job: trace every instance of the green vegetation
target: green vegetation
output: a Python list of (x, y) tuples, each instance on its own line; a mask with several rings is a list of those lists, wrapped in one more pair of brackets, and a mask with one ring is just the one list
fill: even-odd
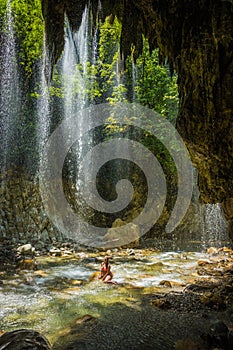
[(7, 1), (5, 0), (0, 0), (0, 17), (1, 29), (3, 24), (5, 13), (6, 13)]
[(6, 14), (7, 3), (11, 7), (12, 15), (14, 20), (13, 22), (15, 26), (16, 42), (19, 49), (19, 61), (25, 68), (27, 75), (31, 75), (33, 68), (33, 64), (41, 58), (43, 53), (43, 39), (44, 27), (42, 15), (41, 4), (41, 0), (12, 0), (11, 4), (4, 0), (0, 0), (0, 15), (3, 20), (0, 26), (2, 31), (4, 31), (4, 18)]
[[(127, 59), (125, 70), (122, 69), (122, 63), (120, 57), (120, 46), (121, 24), (116, 17), (112, 23), (109, 17), (104, 22), (99, 24), (98, 41), (98, 56), (95, 62), (90, 59), (86, 67), (79, 66), (81, 72), (86, 72), (83, 75), (86, 90), (82, 92), (88, 96), (89, 102), (94, 103), (108, 102), (113, 103), (117, 101), (132, 101), (132, 96), (129, 91), (134, 89), (134, 99), (141, 104), (150, 108), (156, 111), (174, 123), (177, 115), (178, 99), (176, 76), (170, 77), (168, 67), (160, 66), (158, 60), (158, 50), (150, 51), (148, 43), (144, 38), (144, 45), (142, 55), (138, 58), (136, 63), (137, 71), (137, 78), (133, 77), (131, 57)], [(43, 51), (43, 39), (44, 25), (41, 10), (41, 0), (12, 0), (11, 5), (15, 26), (15, 30), (20, 56), (20, 62), (25, 68), (27, 75), (31, 75), (33, 68), (33, 64), (37, 62), (41, 59)], [(55, 96), (62, 100), (64, 93), (62, 85), (62, 76), (60, 76), (59, 71), (55, 69), (53, 81), (50, 92), (52, 97)], [(4, 31), (4, 15), (6, 11), (7, 4), (7, 0), (0, 0), (0, 12), (2, 20), (1, 25), (1, 31)], [(77, 76), (77, 82), (75, 86), (74, 94), (80, 93), (80, 87)], [(34, 90), (34, 97), (38, 96)]]
[(16, 21), (16, 29), (17, 35), (21, 41), (20, 48), (21, 64), (25, 65), (26, 72), (30, 74), (32, 70), (33, 63), (37, 60), (42, 56), (43, 44), (43, 22), (41, 10), (41, 0), (12, 0), (12, 10), (14, 14)]
[(150, 54), (150, 49), (147, 40), (144, 40), (144, 45), (142, 55), (138, 58), (136, 63), (137, 69), (137, 76), (138, 76), (135, 88), (136, 95), (138, 100), (141, 104), (150, 108), (154, 110), (159, 113), (170, 121), (175, 122), (178, 110), (178, 96), (177, 79), (176, 75), (170, 76), (168, 67), (159, 65), (158, 50), (154, 50)]
[(119, 46), (121, 30), (121, 25), (116, 17), (112, 25), (108, 17), (100, 27), (99, 53), (97, 65), (98, 66), (99, 84), (100, 89), (102, 97), (102, 102), (109, 99), (119, 97), (119, 90), (122, 88), (119, 88), (119, 79), (120, 79), (118, 70), (119, 54)]

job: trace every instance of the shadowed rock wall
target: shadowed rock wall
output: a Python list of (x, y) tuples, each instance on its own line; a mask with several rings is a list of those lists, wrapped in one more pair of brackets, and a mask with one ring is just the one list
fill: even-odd
[(1, 243), (8, 239), (13, 245), (30, 243), (39, 250), (42, 250), (46, 247), (50, 247), (57, 242), (63, 240), (63, 236), (54, 227), (47, 217), (43, 207), (39, 189), (39, 184), (35, 177), (24, 173), (20, 170), (14, 169), (1, 174), (0, 177), (0, 195), (1, 199), (0, 206), (0, 239)]

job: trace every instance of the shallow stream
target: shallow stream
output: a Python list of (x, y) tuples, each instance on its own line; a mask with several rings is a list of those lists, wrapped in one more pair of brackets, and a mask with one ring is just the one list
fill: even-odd
[(140, 306), (139, 296), (145, 293), (162, 292), (173, 290), (183, 290), (185, 286), (196, 278), (201, 278), (196, 271), (197, 261), (201, 259), (208, 259), (208, 254), (200, 252), (157, 252), (153, 250), (135, 250), (133, 251), (119, 251), (111, 254), (111, 265), (117, 285), (107, 285), (96, 278), (104, 253), (95, 254), (85, 253), (78, 256), (62, 257), (41, 257), (37, 259), (39, 265), (37, 271), (19, 271), (5, 274), (2, 272), (2, 283), (0, 287), (0, 298), (1, 302), (0, 315), (0, 331), (7, 331), (22, 328), (28, 328), (37, 330), (46, 336), (53, 344), (59, 336), (64, 334), (64, 330), (76, 319), (88, 314), (98, 318), (102, 316), (102, 309), (119, 302), (136, 308)]

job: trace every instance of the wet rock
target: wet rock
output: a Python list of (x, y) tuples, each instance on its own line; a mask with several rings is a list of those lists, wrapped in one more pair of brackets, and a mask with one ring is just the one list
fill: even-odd
[(37, 270), (38, 266), (38, 265), (35, 259), (23, 259), (18, 262), (17, 268), (21, 270)]
[(176, 350), (202, 350), (203, 348), (198, 344), (190, 339), (181, 339), (183, 340), (179, 340), (175, 343), (174, 348)]
[(164, 266), (164, 264), (163, 263), (159, 261), (160, 262), (157, 262), (151, 265), (152, 266), (154, 267), (152, 268), (160, 268)]
[(199, 265), (197, 266), (204, 266), (210, 264), (210, 262), (206, 260), (199, 260), (197, 264)]
[(75, 320), (71, 323), (67, 329), (65, 329), (63, 335), (60, 337), (58, 339), (53, 346), (53, 350), (62, 350), (79, 349), (79, 344), (83, 345), (83, 341), (91, 334), (91, 332), (98, 322), (97, 318), (96, 318), (91, 315), (87, 314)]
[(163, 310), (167, 310), (171, 308), (171, 303), (165, 298), (158, 298), (151, 301), (151, 303), (157, 307)]
[(163, 281), (160, 281), (159, 285), (169, 288), (172, 288), (172, 286), (171, 282), (166, 280), (161, 280)]
[(73, 255), (73, 252), (69, 250), (65, 249), (67, 250), (63, 250), (62, 253), (63, 256), (69, 256)]
[(23, 350), (21, 349), (28, 350), (48, 350), (52, 349), (47, 339), (39, 333), (35, 331), (31, 330), (21, 329), (22, 330), (18, 330), (4, 333), (0, 338), (0, 349), (9, 350)]
[(34, 272), (34, 275), (40, 277), (47, 277), (48, 276), (48, 272), (47, 274), (44, 270), (38, 270)]
[(51, 250), (50, 248), (49, 254), (53, 256), (62, 256), (62, 251), (61, 250), (56, 248), (52, 248)]
[(74, 286), (79, 286), (83, 284), (83, 281), (79, 280), (71, 280), (72, 281), (70, 283)]
[(205, 284), (207, 285), (199, 284), (198, 284), (193, 283), (189, 284), (185, 287), (184, 292), (200, 292), (198, 293), (205, 292), (211, 290), (212, 290), (213, 286), (211, 285)]
[(207, 254), (213, 255), (217, 255), (219, 253), (218, 249), (214, 247), (211, 247), (207, 249)]
[(225, 308), (225, 303), (221, 295), (217, 293), (209, 292), (207, 292), (200, 296), (200, 300), (203, 304), (216, 310), (220, 310)]
[(2, 284), (7, 285), (13, 287), (18, 287), (19, 285), (19, 281), (13, 280), (6, 280), (2, 282), (4, 283)]
[(30, 276), (25, 276), (23, 279), (23, 283), (27, 285), (33, 285), (34, 283), (34, 281), (32, 277)]
[(91, 315), (87, 314), (79, 318), (77, 318), (74, 322), (74, 326), (81, 325), (86, 325), (95, 324), (97, 321), (97, 319)]
[(82, 259), (87, 258), (88, 258), (88, 254), (87, 254), (83, 252), (79, 252), (75, 255), (78, 257)]
[(92, 280), (97, 280), (99, 275), (99, 271), (97, 271), (93, 273), (92, 274), (89, 278), (89, 282), (94, 281)]
[(35, 252), (35, 248), (31, 246), (33, 245), (29, 244), (26, 244), (21, 246), (20, 245), (17, 249), (17, 252), (22, 256), (34, 256)]
[(135, 255), (135, 251), (132, 249), (127, 249), (127, 254), (130, 256)]
[(32, 248), (33, 248), (31, 244), (24, 244), (26, 245), (19, 246), (17, 249), (18, 252), (22, 254), (23, 253), (28, 253), (32, 252)]

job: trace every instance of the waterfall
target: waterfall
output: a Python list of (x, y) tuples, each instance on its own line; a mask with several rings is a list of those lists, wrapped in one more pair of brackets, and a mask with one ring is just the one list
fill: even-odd
[(137, 83), (138, 77), (137, 67), (133, 60), (133, 57), (132, 60), (132, 101), (135, 102), (137, 101), (137, 98), (135, 88)]
[(40, 96), (37, 101), (37, 105), (36, 107), (37, 111), (36, 116), (37, 114), (37, 141), (39, 157), (39, 161), (41, 164), (41, 156), (44, 145), (48, 138), (49, 133), (50, 119), (49, 94), (49, 89), (46, 78), (48, 69), (47, 65), (48, 63), (46, 43), (45, 36), (44, 34), (43, 47), (43, 54), (42, 59), (40, 63), (39, 70), (39, 80), (40, 78), (39, 86), (40, 90), (39, 92)]
[(87, 101), (87, 97), (85, 91), (85, 76), (87, 72), (87, 64), (89, 56), (88, 53), (89, 25), (89, 12), (87, 6), (84, 11), (81, 24), (79, 30), (76, 32), (72, 32), (69, 25), (68, 21), (66, 21), (66, 27), (65, 44), (64, 51), (62, 59), (62, 67), (63, 85), (65, 96), (64, 113), (65, 118), (70, 118), (76, 113), (77, 113), (85, 107)]
[(6, 170), (9, 164), (12, 160), (11, 157), (14, 153), (15, 149), (15, 142), (14, 142), (17, 123), (20, 106), (20, 85), (18, 71), (16, 52), (16, 45), (14, 29), (14, 20), (11, 5), (11, 0), (7, 0), (7, 5), (4, 23), (4, 33), (2, 33), (2, 39), (0, 51), (0, 92), (1, 90), (0, 99), (0, 137), (1, 141), (0, 146), (0, 152), (1, 156), (0, 161), (0, 168)]
[(217, 246), (217, 247), (222, 245), (228, 243), (229, 239), (229, 237), (227, 237), (226, 227), (226, 223), (224, 218), (222, 212), (221, 204), (217, 203), (218, 204), (207, 204), (205, 205), (204, 214), (204, 218), (202, 238), (202, 243), (204, 248), (211, 246)]
[[(61, 72), (63, 79), (64, 101), (64, 118), (71, 121), (73, 117), (78, 118), (77, 139), (76, 145), (74, 146), (76, 159), (75, 160), (76, 164), (79, 164), (82, 156), (84, 143), (82, 138), (83, 132), (83, 127), (85, 122), (82, 112), (84, 108), (88, 106), (88, 100), (86, 90), (87, 63), (90, 59), (89, 46), (90, 35), (89, 34), (89, 10), (86, 5), (82, 18), (82, 21), (78, 31), (74, 32), (71, 31), (68, 21), (66, 19), (65, 45), (61, 65)], [(79, 182), (78, 169), (75, 169), (76, 177), (76, 185), (79, 189)]]

